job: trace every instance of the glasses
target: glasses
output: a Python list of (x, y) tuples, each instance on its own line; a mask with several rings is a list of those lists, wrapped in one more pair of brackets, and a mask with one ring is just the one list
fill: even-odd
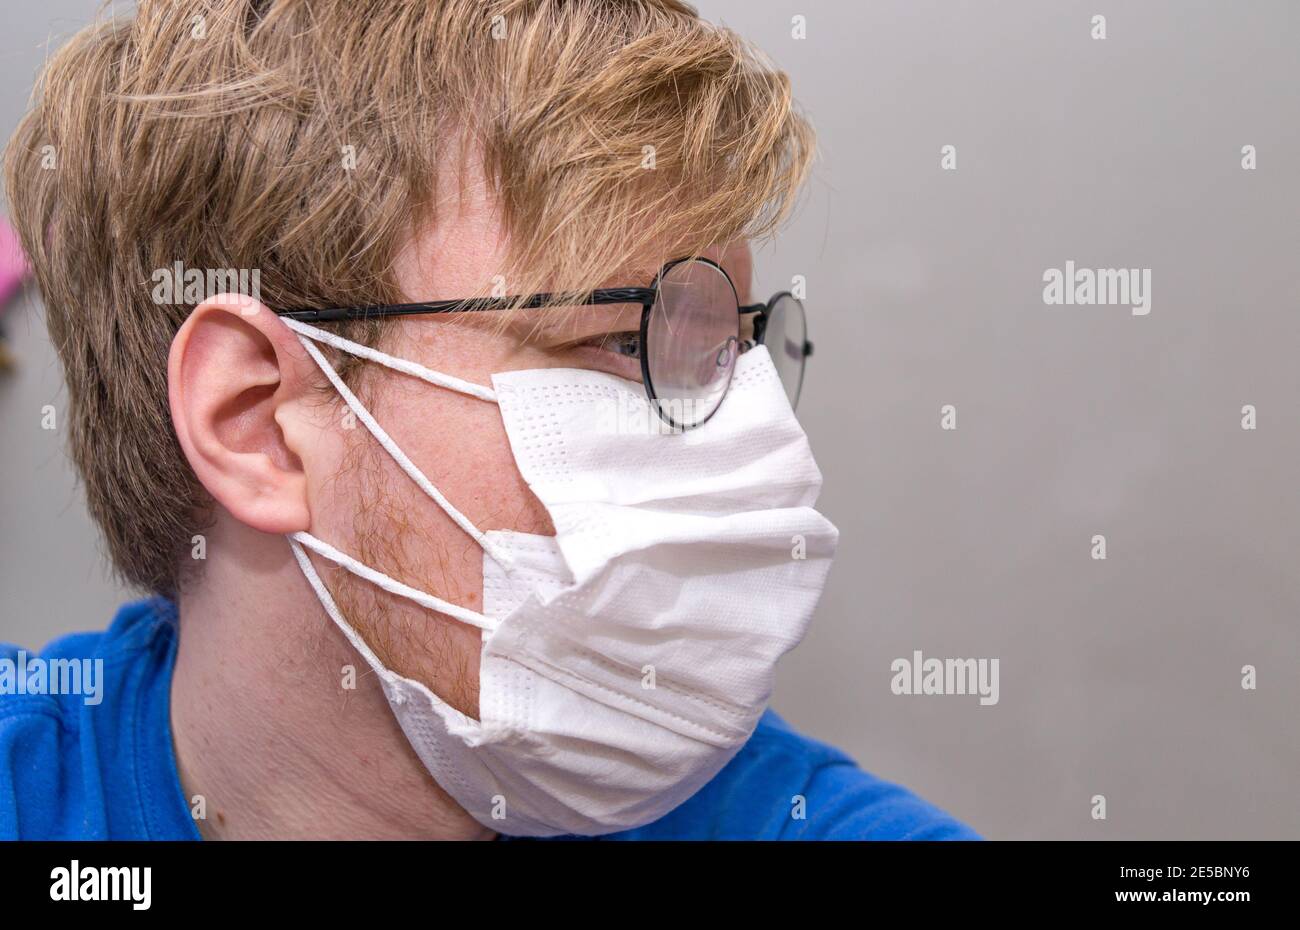
[[(802, 303), (787, 291), (776, 294), (765, 304), (740, 305), (735, 286), (723, 268), (711, 259), (678, 259), (663, 266), (649, 287), (625, 287), (594, 290), (580, 306), (639, 304), (642, 308), (638, 340), (634, 343), (619, 341), (610, 350), (639, 359), (647, 399), (661, 419), (676, 431), (702, 426), (717, 410), (730, 385), (737, 356), (754, 345), (766, 345), (792, 408), (797, 406), (807, 359), (814, 349), (807, 337), (806, 315)], [(306, 323), (323, 323), (425, 314), (533, 309), (574, 304), (570, 299), (551, 294), (536, 294), (525, 297), (482, 298), (348, 308), (278, 310), (276, 315)], [(742, 339), (741, 320), (752, 315), (752, 339)]]

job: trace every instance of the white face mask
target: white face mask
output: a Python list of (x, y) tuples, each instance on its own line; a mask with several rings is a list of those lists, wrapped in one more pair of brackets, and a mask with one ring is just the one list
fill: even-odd
[[(603, 834), (651, 823), (687, 800), (729, 761), (750, 736), (770, 697), (776, 660), (801, 640), (825, 583), (839, 532), (813, 508), (822, 479), (765, 347), (741, 354), (728, 395), (715, 415), (696, 430), (666, 435), (640, 384), (596, 371), (553, 368), (495, 373), (491, 390), (364, 347), (297, 321), (286, 321), (354, 412), (409, 476), (484, 548), (482, 615), (402, 584), (302, 532), (289, 537), (298, 562), (329, 615), (376, 672), (407, 738), (437, 782), (480, 824), (509, 835)], [(322, 342), (437, 385), (498, 403), (518, 470), (551, 516), (556, 537), (495, 530), (483, 534), (450, 504), (381, 429), (310, 340)], [(422, 684), (388, 670), (345, 620), (301, 547), (305, 546), (390, 592), (484, 629), (480, 671), (480, 720), (453, 709)]]

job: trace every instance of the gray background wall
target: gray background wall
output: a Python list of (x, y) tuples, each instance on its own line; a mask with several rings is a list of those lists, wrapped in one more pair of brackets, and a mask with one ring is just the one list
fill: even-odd
[[(783, 664), (775, 706), (798, 726), (846, 749), (874, 773), (905, 783), (995, 838), (1300, 838), (1300, 631), (1300, 541), (1295, 463), (1300, 459), (1300, 274), (1296, 269), (1300, 205), (1300, 6), (1287, 0), (1159, 0), (944, 2), (937, 0), (708, 0), (701, 11), (754, 39), (791, 73), (797, 93), (819, 131), (823, 155), (800, 216), (758, 263), (762, 293), (805, 275), (817, 349), (800, 412), (826, 476), (822, 508), (842, 529), (841, 553), (810, 638)], [(102, 626), (123, 594), (109, 580), (57, 434), (40, 430), (41, 405), (62, 402), (57, 371), (35, 308), (9, 317), (22, 372), (0, 383), (0, 638), (36, 645), (65, 630)], [(49, 0), (39, 5), (4, 4), (0, 127), (7, 135), (20, 114), (47, 35), (72, 32), (98, 4), (89, 0)], [(1045, 307), (1041, 275), (1070, 259), (1082, 267), (1151, 268), (1153, 299), (1148, 317), (1114, 306)], [(971, 696), (894, 696), (889, 663), (917, 651), (936, 657), (998, 658), (1001, 700), (986, 708)], [(940, 146), (957, 146), (957, 171), (940, 170)], [(1241, 430), (1242, 405), (1258, 407), (1258, 430)], [(1241, 147), (1257, 146), (1258, 170), (1241, 170)], [(957, 430), (939, 428), (943, 404), (957, 407)], [(1107, 536), (1108, 560), (1091, 559), (1093, 534)], [(1241, 689), (1241, 667), (1257, 666), (1258, 690)], [(1090, 818), (1092, 795), (1106, 795), (1107, 820)], [(1090, 18), (1106, 15), (1108, 38), (1092, 40)], [(806, 39), (791, 37), (793, 16), (806, 16)]]

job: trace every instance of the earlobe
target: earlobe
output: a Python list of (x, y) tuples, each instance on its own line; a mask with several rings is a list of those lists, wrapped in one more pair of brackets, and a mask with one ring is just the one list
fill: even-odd
[(214, 499), (241, 522), (261, 532), (283, 534), (307, 529), (310, 523), (306, 481), (301, 456), (310, 450), (296, 449), (288, 437), (304, 435), (293, 420), (305, 414), (300, 402), (311, 385), (312, 364), (295, 336), (272, 312), (256, 300), (223, 293), (197, 306), (174, 337), (169, 356), (169, 403), (178, 440), (197, 477)]

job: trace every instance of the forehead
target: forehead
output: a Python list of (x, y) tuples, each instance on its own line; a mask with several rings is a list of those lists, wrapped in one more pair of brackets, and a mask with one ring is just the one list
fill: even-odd
[[(393, 265), (397, 281), (406, 298), (413, 301), (467, 298), (491, 293), (512, 295), (539, 290), (554, 290), (556, 285), (533, 280), (511, 280), (547, 271), (543, 268), (509, 270), (509, 237), (503, 220), (498, 191), (486, 178), (476, 150), (471, 145), (453, 168), (449, 162), (436, 175), (433, 206), (426, 218), (416, 227)], [(591, 244), (620, 257), (606, 269), (600, 269), (598, 287), (647, 286), (667, 262), (687, 257), (690, 249), (665, 241), (650, 247), (631, 245), (620, 253), (616, 243), (605, 241)], [(752, 254), (747, 240), (697, 249), (699, 255), (718, 262), (732, 279), (742, 303), (748, 301), (753, 271)], [(563, 254), (541, 258), (538, 265), (563, 265)]]
[[(522, 291), (512, 286), (506, 269), (508, 260), (506, 236), (494, 210), (482, 195), (472, 193), (453, 209), (441, 211), (436, 219), (425, 223), (412, 235), (396, 260), (394, 270), (404, 297), (411, 301), (454, 300), (492, 293), (514, 295)], [(670, 247), (644, 249), (631, 255), (619, 266), (610, 269), (599, 287), (648, 286), (666, 263), (689, 256)], [(743, 240), (724, 246), (712, 246), (699, 251), (699, 255), (719, 263), (733, 282), (742, 303), (749, 301), (753, 272), (753, 257), (749, 243)]]

